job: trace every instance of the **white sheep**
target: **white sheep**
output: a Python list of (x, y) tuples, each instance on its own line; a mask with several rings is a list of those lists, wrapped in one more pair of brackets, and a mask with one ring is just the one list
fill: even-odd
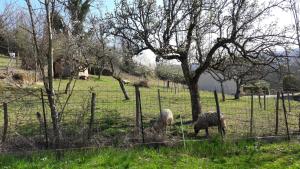
[(162, 110), (159, 117), (154, 124), (153, 127), (156, 131), (159, 131), (166, 130), (166, 128), (167, 126), (172, 124), (173, 120), (173, 114), (171, 110), (169, 109), (162, 109)]
[[(215, 112), (210, 112), (208, 113), (204, 113), (200, 114), (197, 121), (195, 122), (194, 127), (195, 135), (197, 135), (200, 130), (201, 129), (205, 129), (206, 133), (206, 137), (208, 137), (209, 133), (208, 132), (208, 127), (217, 126), (219, 125), (218, 114)], [(220, 117), (221, 125), (221, 129), (225, 135), (226, 122), (223, 114), (221, 112)]]

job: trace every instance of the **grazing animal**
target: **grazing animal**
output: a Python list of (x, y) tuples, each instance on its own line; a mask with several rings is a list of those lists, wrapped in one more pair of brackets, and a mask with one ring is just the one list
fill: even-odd
[(159, 117), (157, 121), (154, 123), (153, 128), (157, 131), (167, 130), (166, 129), (167, 126), (172, 124), (173, 120), (173, 114), (171, 110), (169, 109), (163, 109), (161, 112)]
[[(219, 125), (218, 114), (215, 112), (212, 112), (208, 113), (204, 113), (200, 115), (199, 115), (198, 119), (194, 125), (195, 136), (196, 135), (197, 135), (201, 129), (205, 129), (206, 133), (206, 137), (210, 136), (209, 135), (208, 130), (208, 128), (213, 126), (217, 126)], [(220, 117), (221, 125), (221, 129), (225, 135), (225, 133), (226, 123), (224, 117), (224, 116), (221, 112)]]

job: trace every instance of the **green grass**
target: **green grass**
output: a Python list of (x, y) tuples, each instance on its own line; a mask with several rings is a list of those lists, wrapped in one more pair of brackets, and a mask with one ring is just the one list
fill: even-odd
[[(227, 96), (228, 100), (224, 102), (220, 102), (221, 110), (225, 115), (227, 123), (227, 139), (223, 145), (215, 138), (208, 141), (188, 142), (185, 149), (181, 144), (174, 147), (162, 147), (159, 152), (155, 149), (143, 147), (129, 148), (103, 148), (96, 150), (65, 151), (63, 160), (58, 162), (52, 152), (43, 152), (17, 155), (13, 154), (0, 155), (0, 168), (10, 168), (14, 169), (21, 168), (188, 168), (300, 168), (300, 146), (298, 142), (268, 144), (257, 142), (233, 141), (232, 138), (240, 138), (249, 135), (250, 103), (250, 97), (243, 97), (239, 100), (232, 100), (232, 96)], [(63, 134), (67, 134), (79, 139), (85, 133), (89, 119), (91, 91), (97, 93), (94, 137), (116, 139), (120, 136), (127, 134), (132, 130), (135, 120), (135, 95), (133, 86), (126, 86), (131, 100), (125, 101), (116, 81), (110, 77), (103, 76), (100, 80), (92, 76), (89, 81), (80, 80), (76, 81), (76, 87), (64, 114), (62, 121)], [(32, 95), (28, 95), (28, 90), (43, 87), (37, 84), (25, 90), (17, 90), (1, 91), (1, 99), (8, 95), (12, 100), (23, 95), (21, 99), (9, 103), (9, 139), (16, 132), (28, 138), (39, 134), (39, 126), (35, 115), (37, 111), (41, 112), (42, 108), (38, 90)], [(169, 135), (181, 136), (181, 126), (177, 125), (180, 121), (177, 115), (182, 115), (184, 121), (191, 120), (191, 109), (188, 91), (181, 89), (177, 93), (161, 88), (162, 108), (169, 108), (173, 111), (175, 118), (175, 123), (170, 130)], [(275, 124), (274, 105), (276, 101), (272, 98), (267, 99), (267, 111), (260, 108), (257, 97), (254, 101), (254, 134), (258, 136), (273, 134)], [(159, 112), (156, 86), (149, 89), (141, 88), (142, 105), (145, 127), (150, 126), (150, 120), (157, 117)], [(212, 92), (201, 91), (202, 111), (215, 111), (215, 104)], [(288, 117), (291, 132), (298, 129), (299, 102), (291, 102), (292, 111)], [(192, 126), (184, 125), (184, 130), (187, 139), (194, 139)], [(67, 80), (55, 80), (55, 88), (60, 91), (64, 90)], [(285, 134), (285, 129), (282, 108), (280, 111), (280, 134)], [(213, 128), (209, 131), (217, 136), (217, 129)], [(61, 94), (59, 100), (64, 101), (67, 95)], [(47, 118), (50, 122), (50, 113), (47, 107)], [(4, 120), (0, 118), (0, 125)], [(59, 103), (58, 110), (62, 109)], [(201, 136), (205, 133), (201, 131)]]
[[(2, 55), (0, 53), (0, 68), (6, 68), (7, 67), (10, 60), (8, 56)], [(16, 61), (14, 59), (11, 64), (11, 66), (15, 66), (16, 65)]]
[(141, 147), (127, 149), (123, 148), (104, 148), (96, 150), (80, 150), (66, 151), (62, 160), (56, 160), (54, 153), (49, 152), (31, 153), (27, 155), (0, 155), (0, 167), (6, 169), (43, 169), (41, 168), (50, 169), (71, 169), (105, 168), (105, 169), (112, 168), (124, 169), (127, 168), (146, 168), (150, 169), (169, 168), (183, 168), (187, 169), (202, 168), (241, 168), (245, 169), (250, 168), (300, 168), (300, 146), (298, 142), (285, 142), (269, 144), (265, 143), (240, 141), (239, 143), (230, 142), (226, 142), (222, 144), (216, 139), (209, 141), (188, 143), (185, 149), (183, 146), (173, 147), (161, 147), (159, 150), (151, 148)]
[[(89, 120), (91, 92), (95, 92), (97, 95), (96, 103), (95, 130), (102, 132), (96, 133), (111, 137), (128, 133), (133, 127), (135, 119), (135, 98), (134, 87), (130, 85), (126, 86), (131, 100), (125, 101), (122, 93), (116, 80), (111, 77), (102, 76), (100, 80), (93, 76), (88, 80), (77, 80), (74, 92), (65, 110), (62, 125), (68, 133), (80, 129), (86, 129)], [(10, 121), (12, 127), (9, 132), (17, 131), (21, 134), (30, 136), (36, 134), (39, 126), (35, 114), (38, 110), (40, 113), (42, 109), (39, 97), (39, 89), (34, 96), (27, 96), (19, 100), (9, 103)], [(245, 137), (249, 136), (250, 126), (250, 97), (243, 97), (239, 100), (233, 100), (231, 96), (227, 96), (227, 102), (220, 102), (220, 107), (226, 118), (228, 138)], [(259, 136), (270, 135), (274, 134), (275, 128), (275, 98), (267, 98), (267, 110), (260, 108), (257, 97), (254, 100), (254, 135)], [(191, 111), (190, 100), (188, 91), (181, 88), (175, 95), (174, 89), (172, 92), (161, 88), (162, 107), (171, 109), (174, 113), (174, 117), (182, 116), (184, 121), (191, 121)], [(159, 108), (157, 98), (157, 87), (154, 86), (149, 89), (141, 88), (142, 106), (144, 121), (146, 127), (150, 125), (150, 120), (158, 117)], [(298, 130), (298, 118), (300, 111), (299, 107), (300, 103), (292, 101), (291, 104), (292, 111), (288, 117), (290, 130), (292, 132)], [(215, 102), (212, 92), (200, 91), (203, 112), (211, 111), (215, 111)], [(280, 104), (279, 125), (279, 134), (285, 134), (285, 126), (283, 112)], [(68, 80), (55, 80), (55, 87), (59, 92), (63, 92)], [(181, 127), (174, 125), (171, 129), (171, 133), (177, 135), (181, 135)], [(184, 131), (189, 136), (193, 131), (192, 126), (184, 126)], [(61, 94), (59, 100), (63, 103), (67, 95)], [(217, 129), (213, 127), (210, 132), (217, 135)], [(10, 90), (8, 95), (17, 95), (18, 89), (15, 93)], [(180, 118), (175, 118), (175, 124), (180, 123)], [(63, 104), (58, 104), (58, 109), (61, 110)], [(36, 85), (31, 88), (39, 88), (43, 86)], [(47, 113), (47, 119), (50, 119), (50, 113)], [(199, 135), (205, 135), (202, 130)], [(0, 118), (0, 123), (2, 123), (3, 118)], [(30, 127), (35, 129), (28, 130)], [(117, 128), (123, 128), (119, 131)]]

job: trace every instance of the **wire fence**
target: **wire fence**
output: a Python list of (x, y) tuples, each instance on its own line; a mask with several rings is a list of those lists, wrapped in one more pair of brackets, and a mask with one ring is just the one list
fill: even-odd
[[(74, 90), (67, 103), (65, 103), (69, 95), (62, 93), (58, 93), (56, 99), (57, 109), (60, 115), (61, 143), (63, 148), (70, 148), (96, 146), (98, 147), (119, 145), (136, 144), (141, 142), (141, 137), (135, 138), (133, 134), (136, 128), (136, 92), (133, 87), (128, 89), (129, 100), (125, 100), (123, 93), (119, 90)], [(254, 137), (272, 136), (275, 135), (282, 136), (299, 134), (300, 102), (295, 101), (290, 97), (284, 96), (286, 111), (286, 119), (284, 113), (282, 97), (252, 95), (254, 96), (244, 96), (238, 100), (234, 100), (229, 98), (224, 102), (220, 101), (220, 108), (225, 117), (226, 123), (226, 139), (234, 139)], [(51, 115), (48, 103), (46, 93), (38, 89), (37, 90), (11, 91), (12, 90), (3, 91), (1, 101), (7, 103), (7, 111), (8, 121), (7, 130), (5, 133), (5, 104), (1, 105), (0, 110), (0, 136), (2, 136), (2, 143), (0, 147), (0, 151), (5, 151), (36, 150), (53, 147), (53, 133), (51, 119)], [(186, 88), (160, 88), (160, 97), (162, 108), (167, 108), (172, 110), (174, 118), (173, 124), (167, 128), (167, 133), (162, 140), (146, 139), (146, 143), (175, 140), (174, 142), (183, 140), (183, 133), (185, 140), (196, 140), (203, 139), (205, 132), (201, 130), (197, 137), (195, 136), (193, 126), (191, 122), (191, 105), (189, 93)], [(143, 129), (147, 131), (159, 116), (159, 110), (158, 93), (157, 89), (151, 88), (140, 88)], [(202, 112), (216, 111), (216, 104), (213, 92), (201, 92), (201, 100)], [(218, 135), (218, 126), (209, 128), (210, 135)], [(92, 93), (95, 93), (95, 102), (92, 101)], [(276, 102), (278, 102), (278, 109), (276, 109)], [(93, 120), (90, 119), (93, 113)]]

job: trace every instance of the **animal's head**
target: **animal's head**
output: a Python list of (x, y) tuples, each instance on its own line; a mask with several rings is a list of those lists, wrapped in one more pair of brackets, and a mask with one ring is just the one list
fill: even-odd
[(226, 122), (224, 117), (221, 117), (221, 121), (220, 119), (221, 123), (221, 126), (224, 128), (226, 128)]

